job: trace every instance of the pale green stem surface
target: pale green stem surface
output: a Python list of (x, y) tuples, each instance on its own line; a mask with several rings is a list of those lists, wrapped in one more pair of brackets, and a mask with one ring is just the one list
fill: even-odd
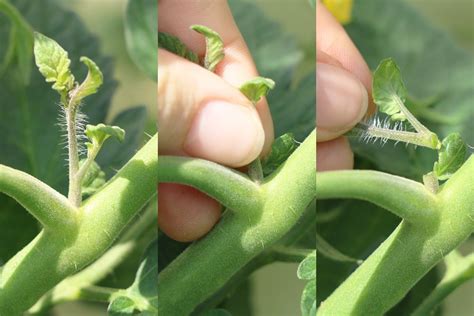
[(318, 199), (343, 198), (352, 198), (366, 200), (388, 210), (409, 222), (424, 225), (438, 218), (437, 201), (436, 196), (429, 191), (420, 183), (397, 176), (387, 174), (382, 172), (363, 170), (348, 170), (344, 171), (339, 171), (319, 172), (317, 176), (317, 182), (316, 195)]
[(12, 316), (20, 315), (27, 310), (48, 291), (65, 278), (79, 271), (102, 255), (106, 251), (144, 205), (156, 194), (157, 167), (157, 136), (155, 136), (108, 182), (106, 186), (84, 203), (75, 217), (79, 222), (71, 228), (64, 227), (59, 231), (52, 231), (44, 230), (29, 244), (6, 263), (2, 271), (2, 277), (0, 285), (0, 314)]
[[(233, 201), (225, 200), (225, 206), (249, 207), (251, 209), (231, 209), (235, 212), (226, 212), (213, 230), (204, 238), (196, 242), (189, 247), (159, 274), (158, 283), (160, 299), (159, 315), (187, 315), (199, 309), (199, 305), (209, 299), (231, 280), (242, 268), (260, 253), (271, 246), (285, 235), (298, 221), (314, 197), (316, 181), (315, 162), (316, 137), (314, 131), (274, 175), (266, 179), (261, 186), (259, 199), (251, 203), (237, 203)], [(230, 171), (226, 173), (216, 170), (222, 176), (216, 176), (212, 170), (218, 168), (213, 165), (207, 165), (209, 171), (201, 174), (214, 177), (205, 183), (192, 183), (189, 178), (182, 175), (183, 171), (175, 167), (173, 171), (168, 171), (169, 176), (166, 180), (159, 178), (159, 182), (168, 182), (172, 180), (185, 184), (193, 184), (198, 188), (212, 196), (220, 196), (221, 186), (227, 186), (229, 182), (234, 183), (234, 189), (243, 192), (249, 184), (245, 181), (234, 181), (235, 174)], [(202, 166), (197, 165), (195, 171), (190, 168), (185, 172), (190, 174), (202, 172)], [(161, 178), (163, 165), (160, 160), (159, 174)], [(251, 181), (252, 189), (255, 184)], [(243, 198), (234, 194), (238, 198)]]
[(16, 200), (21, 205), (33, 216), (38, 220), (47, 231), (59, 231), (69, 227), (75, 227), (77, 223), (78, 210), (62, 195), (41, 181), (30, 175), (21, 171), (2, 165), (0, 165), (0, 192), (4, 193)]
[(97, 146), (98, 147), (95, 147), (89, 152), (85, 162), (82, 165), (77, 172), (75, 178), (75, 180), (81, 187), (83, 179), (91, 165), (94, 161), (101, 147)]
[(432, 292), (413, 313), (412, 316), (422, 316), (434, 314), (435, 311), (439, 304), (441, 304), (445, 298), (453, 292), (461, 285), (474, 278), (474, 254), (471, 254), (463, 258), (457, 251), (453, 251), (445, 258), (446, 268), (447, 269), (442, 279)]
[[(318, 316), (347, 315), (381, 315), (385, 313), (403, 298), (412, 287), (446, 255), (456, 248), (474, 232), (474, 183), (471, 178), (474, 171), (474, 157), (471, 157), (440, 189), (436, 197), (435, 219), (425, 224), (415, 222), (403, 221), (391, 235), (371, 254), (357, 270), (353, 273), (322, 303), (318, 310)], [(401, 186), (384, 186), (385, 194), (396, 196), (401, 206), (410, 197), (410, 193)], [(335, 188), (331, 182), (321, 181), (323, 173), (318, 178), (318, 191), (331, 191), (324, 186), (328, 183), (342, 197), (348, 197), (348, 192)], [(354, 186), (360, 181), (353, 178), (347, 178), (345, 186), (357, 192), (361, 191)], [(368, 177), (364, 185), (369, 187), (374, 180)], [(358, 194), (354, 197), (376, 202)], [(338, 197), (336, 193), (325, 196)], [(376, 180), (373, 184), (381, 185)], [(418, 205), (424, 209), (428, 206)]]
[(67, 129), (68, 147), (68, 154), (69, 176), (69, 183), (68, 198), (74, 206), (79, 207), (81, 203), (81, 183), (78, 181), (77, 174), (79, 167), (79, 159), (77, 139), (76, 120), (77, 113), (74, 105), (69, 107), (65, 108), (65, 113)]

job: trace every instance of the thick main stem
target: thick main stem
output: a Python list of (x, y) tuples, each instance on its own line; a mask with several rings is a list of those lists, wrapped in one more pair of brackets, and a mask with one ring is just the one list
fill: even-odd
[[(205, 237), (189, 247), (160, 273), (158, 281), (160, 299), (159, 314), (168, 315), (187, 315), (197, 310), (199, 305), (209, 299), (230, 280), (238, 271), (259, 254), (284, 236), (298, 221), (314, 197), (316, 181), (315, 162), (316, 137), (314, 131), (274, 175), (266, 179), (261, 188), (261, 195), (262, 199), (260, 204), (254, 204), (252, 209), (237, 209), (233, 212), (226, 212), (216, 227)], [(228, 184), (229, 179), (214, 177), (214, 183), (206, 183), (202, 186), (194, 184), (200, 189), (215, 191), (215, 196), (221, 187)], [(246, 196), (236, 196), (242, 202), (231, 202), (237, 205), (245, 205)], [(190, 174), (195, 171), (187, 170)], [(229, 178), (235, 177), (230, 173)], [(160, 160), (160, 171), (162, 166)]]
[(414, 285), (447, 254), (456, 248), (474, 232), (474, 184), (471, 177), (474, 172), (474, 157), (471, 157), (444, 185), (437, 195), (439, 210), (439, 218), (427, 225), (412, 224), (404, 220), (395, 231), (365, 260), (363, 264), (342, 283), (318, 309), (318, 315), (382, 315), (399, 302)]
[(29, 308), (48, 291), (65, 278), (79, 271), (99, 257), (105, 252), (135, 216), (156, 192), (157, 173), (157, 136), (154, 136), (97, 194), (87, 200), (80, 209), (80, 223), (71, 229), (64, 228), (57, 232), (49, 232), (45, 230), (36, 237), (33, 241), (6, 263), (2, 270), (2, 277), (0, 281), (0, 315), (16, 316), (21, 314)]
[(70, 106), (65, 109), (66, 123), (67, 127), (68, 149), (69, 180), (68, 198), (74, 206), (79, 207), (81, 203), (81, 184), (77, 177), (77, 173), (79, 168), (79, 159), (77, 139), (77, 124), (76, 120), (77, 112), (75, 106)]

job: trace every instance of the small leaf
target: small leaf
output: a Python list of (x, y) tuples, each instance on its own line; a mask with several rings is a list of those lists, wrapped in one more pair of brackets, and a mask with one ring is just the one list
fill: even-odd
[(199, 63), (199, 59), (196, 54), (189, 49), (187, 47), (184, 43), (182, 43), (180, 39), (172, 35), (167, 33), (159, 32), (158, 35), (158, 47), (165, 49), (177, 55), (195, 63)]
[[(81, 184), (81, 188), (82, 196), (85, 197), (90, 196), (96, 193), (106, 182), (106, 176), (99, 165), (94, 161), (93, 161), (87, 170), (86, 174), (85, 174)], [(80, 162), (80, 167), (85, 163), (86, 159), (82, 159)]]
[(206, 42), (206, 51), (204, 59), (204, 67), (210, 71), (214, 71), (217, 65), (224, 57), (224, 45), (222, 40), (218, 33), (211, 29), (205, 26), (201, 25), (192, 25), (191, 29), (205, 36)]
[(392, 120), (399, 121), (403, 121), (407, 118), (401, 111), (401, 106), (399, 105), (405, 102), (407, 95), (407, 91), (401, 77), (400, 70), (393, 59), (389, 58), (381, 61), (381, 62), (374, 73), (372, 92), (374, 101), (380, 111), (390, 116)]
[(269, 90), (274, 88), (275, 82), (268, 78), (260, 77), (256, 77), (244, 83), (239, 89), (247, 98), (255, 104), (257, 102), (263, 97), (264, 97), (268, 94)]
[(107, 310), (109, 315), (112, 316), (118, 316), (133, 315), (133, 314), (135, 307), (135, 303), (133, 300), (126, 296), (117, 296), (112, 302), (109, 306)]
[(152, 80), (157, 81), (157, 70), (158, 66), (157, 59), (157, 45), (156, 41), (158, 34), (158, 18), (157, 14), (158, 10), (158, 0), (129, 0), (127, 5), (125, 19), (124, 23), (126, 44), (129, 55), (140, 70), (147, 74)]
[(320, 254), (324, 255), (326, 257), (335, 261), (344, 262), (355, 262), (360, 265), (363, 261), (362, 260), (351, 257), (344, 254), (327, 242), (323, 237), (318, 234), (316, 234), (316, 248)]
[(65, 95), (73, 88), (74, 78), (70, 70), (70, 65), (71, 61), (68, 57), (68, 53), (55, 41), (35, 31), (34, 36), (34, 52), (36, 64), (39, 70), (46, 80), (46, 82), (54, 82), (52, 88), (63, 95)]
[(464, 163), (467, 151), (467, 147), (460, 134), (458, 133), (450, 133), (447, 137), (443, 139), (442, 143), (441, 148), (438, 153), (438, 161), (434, 165), (433, 169), (436, 176), (439, 180), (446, 180), (460, 168)]
[(311, 280), (316, 278), (316, 251), (312, 251), (304, 260), (302, 260), (298, 267), (297, 271), (297, 275), (299, 279), (304, 280)]
[(262, 160), (262, 166), (264, 175), (269, 175), (278, 168), (281, 164), (285, 162), (298, 146), (298, 145), (292, 133), (287, 133), (275, 139), (272, 145), (271, 150), (269, 155)]
[(307, 283), (303, 291), (300, 305), (302, 316), (315, 316), (316, 314), (316, 279), (313, 279)]
[(351, 21), (352, 14), (353, 0), (323, 0), (323, 2), (326, 7), (342, 25), (347, 24)]
[(121, 142), (124, 140), (125, 135), (125, 131), (119, 127), (106, 125), (101, 123), (97, 125), (87, 125), (85, 133), (91, 142), (86, 144), (89, 150), (91, 150), (93, 146), (101, 147), (104, 142), (110, 137), (114, 137)]
[(71, 93), (70, 100), (69, 104), (73, 105), (77, 105), (82, 99), (88, 96), (96, 93), (103, 82), (103, 75), (101, 71), (97, 65), (93, 61), (87, 57), (84, 56), (79, 59), (88, 67), (88, 72), (87, 76), (80, 86), (76, 87)]

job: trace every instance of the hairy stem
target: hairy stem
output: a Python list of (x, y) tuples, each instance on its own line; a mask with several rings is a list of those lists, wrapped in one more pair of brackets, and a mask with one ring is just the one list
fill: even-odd
[(437, 198), (420, 183), (400, 177), (376, 171), (356, 170), (340, 171), (320, 172), (317, 176), (317, 185), (316, 192), (318, 199), (344, 198), (352, 198), (365, 200), (371, 202), (388, 210), (410, 223), (418, 224), (423, 226), (431, 222), (438, 217)]
[(62, 230), (66, 227), (75, 227), (78, 223), (78, 211), (65, 197), (43, 182), (28, 174), (18, 170), (2, 165), (0, 165), (0, 192), (4, 193), (13, 198), (41, 223), (43, 227), (47, 230), (55, 231)]
[(76, 177), (75, 181), (77, 182), (80, 187), (81, 187), (83, 179), (91, 165), (94, 161), (97, 155), (100, 150), (100, 147), (93, 147), (93, 149), (89, 152), (85, 162), (82, 165), (77, 172), (75, 177)]
[(80, 223), (73, 229), (68, 229), (64, 227), (58, 232), (43, 231), (29, 244), (6, 263), (2, 270), (2, 277), (0, 281), (0, 315), (17, 316), (27, 310), (47, 292), (65, 278), (79, 271), (102, 255), (111, 245), (135, 216), (156, 193), (157, 169), (158, 159), (157, 136), (154, 136), (98, 193), (88, 199), (80, 208)]
[[(474, 183), (471, 178), (474, 171), (474, 157), (471, 157), (443, 186), (436, 196), (438, 200), (437, 204), (440, 210), (438, 218), (427, 225), (416, 225), (403, 221), (393, 233), (365, 260), (363, 264), (342, 283), (318, 309), (318, 315), (381, 315), (385, 313), (403, 298), (412, 287), (447, 254), (456, 248), (474, 232)], [(405, 202), (400, 200), (400, 204)]]
[(192, 158), (168, 156), (160, 156), (158, 175), (160, 183), (179, 183), (189, 185), (197, 188), (215, 199), (232, 210), (238, 212), (244, 212), (253, 209), (261, 203), (261, 190), (258, 184), (254, 183), (244, 174), (209, 161)]
[(65, 109), (65, 114), (67, 127), (68, 149), (69, 177), (69, 183), (68, 198), (74, 206), (79, 207), (81, 203), (81, 183), (78, 181), (77, 174), (79, 167), (79, 159), (77, 139), (77, 121), (76, 123), (77, 116), (76, 107), (70, 106)]
[(474, 278), (474, 254), (471, 254), (466, 257), (462, 257), (457, 251), (452, 251), (445, 259), (446, 267), (446, 271), (444, 276), (440, 282), (433, 291), (414, 312), (411, 316), (418, 316), (429, 315), (435, 311), (438, 306), (446, 297), (457, 289), (462, 284)]

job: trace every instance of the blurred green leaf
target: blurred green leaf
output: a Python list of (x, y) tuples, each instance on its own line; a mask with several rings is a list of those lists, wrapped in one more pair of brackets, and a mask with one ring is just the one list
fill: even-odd
[(125, 36), (128, 51), (132, 59), (141, 71), (147, 74), (152, 80), (157, 81), (157, 57), (158, 19), (157, 13), (158, 11), (158, 5), (156, 0), (129, 0), (126, 11), (125, 22)]
[(298, 146), (297, 142), (296, 142), (292, 133), (286, 133), (275, 139), (272, 145), (271, 150), (269, 155), (262, 160), (262, 166), (263, 172), (265, 176), (270, 174), (278, 168), (281, 164), (285, 162)]
[(87, 66), (88, 72), (87, 76), (83, 82), (76, 88), (71, 92), (71, 99), (70, 104), (75, 106), (80, 103), (82, 99), (90, 95), (97, 93), (98, 89), (103, 83), (103, 75), (98, 66), (92, 60), (84, 56), (79, 59)]
[(301, 304), (300, 302), (302, 316), (315, 316), (316, 314), (316, 279), (313, 279), (307, 283), (303, 291), (303, 293), (301, 299)]
[(202, 316), (232, 316), (232, 314), (226, 310), (224, 309), (214, 309), (203, 313)]
[(334, 247), (324, 239), (321, 235), (317, 234), (316, 235), (316, 247), (318, 252), (327, 258), (331, 259), (335, 261), (346, 262), (355, 262), (359, 264), (363, 261), (346, 255)]
[[(19, 84), (28, 85), (30, 80), (32, 65), (33, 39), (33, 33), (31, 28), (27, 21), (24, 19), (15, 7), (5, 0), (0, 0), (0, 12), (6, 15), (9, 19), (11, 23), (11, 27), (9, 32), (8, 47), (3, 60), (0, 64), (0, 77), (4, 76), (9, 68), (15, 69), (12, 76), (16, 74)], [(10, 78), (14, 80), (16, 78)]]
[[(82, 197), (87, 197), (92, 195), (100, 189), (106, 182), (106, 177), (105, 173), (101, 170), (100, 166), (94, 161), (93, 161), (86, 173), (82, 181), (81, 186)], [(86, 160), (83, 159), (79, 162), (81, 167)]]
[(218, 64), (224, 57), (224, 45), (222, 40), (219, 34), (213, 30), (208, 27), (201, 25), (192, 25), (191, 29), (201, 34), (205, 37), (206, 45), (206, 50), (203, 62), (204, 67), (210, 71), (214, 72), (215, 69)]
[(438, 160), (434, 165), (434, 172), (436, 176), (439, 180), (446, 180), (462, 166), (465, 160), (467, 152), (467, 147), (465, 143), (461, 137), (459, 133), (452, 133), (443, 139), (442, 143), (441, 148), (438, 153)]
[(308, 255), (299, 265), (297, 271), (297, 275), (299, 279), (304, 280), (308, 280), (315, 279), (316, 277), (316, 251), (314, 251)]

